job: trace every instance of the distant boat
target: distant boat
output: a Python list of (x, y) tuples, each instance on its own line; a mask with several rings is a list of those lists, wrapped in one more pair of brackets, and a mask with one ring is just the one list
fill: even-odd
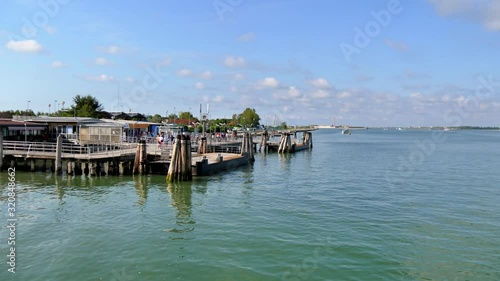
[(447, 127), (444, 127), (443, 130), (446, 131), (450, 131), (451, 129)]
[(398, 129), (399, 130), (403, 130), (400, 126)]
[(351, 135), (351, 130), (348, 128), (346, 127), (342, 130), (342, 134), (345, 135)]

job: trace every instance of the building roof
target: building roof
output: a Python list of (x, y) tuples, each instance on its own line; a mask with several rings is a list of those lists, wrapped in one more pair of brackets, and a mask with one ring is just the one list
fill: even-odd
[(29, 127), (39, 127), (40, 125), (39, 123), (35, 123), (31, 122), (20, 121), (4, 118), (0, 118), (0, 127), (5, 127), (10, 126), (8, 127), (20, 126), (24, 127), (25, 125)]
[(20, 121), (25, 121), (38, 123), (75, 123), (79, 124), (86, 123), (95, 123), (102, 122), (98, 119), (87, 117), (60, 117), (38, 116), (15, 116), (14, 115), (13, 120)]

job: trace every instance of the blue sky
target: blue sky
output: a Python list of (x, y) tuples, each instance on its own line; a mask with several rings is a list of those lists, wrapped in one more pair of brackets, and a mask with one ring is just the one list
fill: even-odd
[(378, 0), (374, 1), (234, 0), (146, 1), (18, 0), (1, 2), (0, 11), (0, 110), (31, 108), (36, 111), (53, 111), (55, 107), (70, 106), (76, 94), (92, 94), (110, 111), (126, 111), (162, 114), (190, 110), (197, 115), (199, 103), (210, 104), (211, 117), (223, 117), (242, 112), (246, 107), (255, 108), (264, 122), (285, 121), (289, 124), (332, 124), (335, 115), (337, 124), (377, 126), (470, 125), (500, 125), (500, 55), (500, 2), (491, 0)]

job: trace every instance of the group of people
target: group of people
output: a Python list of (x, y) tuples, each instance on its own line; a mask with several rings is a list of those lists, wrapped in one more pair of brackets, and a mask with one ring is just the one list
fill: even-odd
[(160, 133), (162, 134), (157, 134), (156, 140), (158, 144), (158, 148), (161, 148), (165, 142), (166, 145), (168, 145), (170, 141), (171, 144), (174, 144), (175, 138), (173, 134), (168, 135), (170, 136), (165, 136), (164, 132)]

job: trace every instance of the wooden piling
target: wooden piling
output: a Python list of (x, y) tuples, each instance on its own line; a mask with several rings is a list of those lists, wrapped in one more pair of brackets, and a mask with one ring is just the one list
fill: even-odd
[(190, 139), (189, 135), (178, 135), (172, 153), (172, 155), (168, 171), (167, 178), (168, 181), (179, 180), (183, 181), (192, 179), (192, 161)]
[(62, 172), (62, 158), (61, 160), (62, 154), (62, 143), (63, 137), (61, 133), (57, 138), (56, 151), (55, 163), (54, 168), (54, 172), (56, 175), (60, 175)]
[(202, 137), (199, 142), (198, 151), (199, 154), (203, 154), (207, 153), (207, 141), (206, 137)]
[(118, 165), (118, 172), (120, 176), (124, 175), (124, 162), (122, 161), (120, 161)]
[(36, 170), (36, 164), (34, 159), (31, 159), (30, 162), (30, 170), (31, 172), (35, 172)]
[(259, 149), (259, 153), (264, 147), (264, 152), (266, 152), (267, 146), (268, 137), (269, 135), (267, 129), (261, 134), (261, 141)]
[(3, 162), (3, 130), (4, 129), (0, 128), (0, 171), (2, 170)]
[(89, 176), (95, 176), (96, 174), (96, 169), (95, 162), (90, 162), (88, 163), (89, 171)]

